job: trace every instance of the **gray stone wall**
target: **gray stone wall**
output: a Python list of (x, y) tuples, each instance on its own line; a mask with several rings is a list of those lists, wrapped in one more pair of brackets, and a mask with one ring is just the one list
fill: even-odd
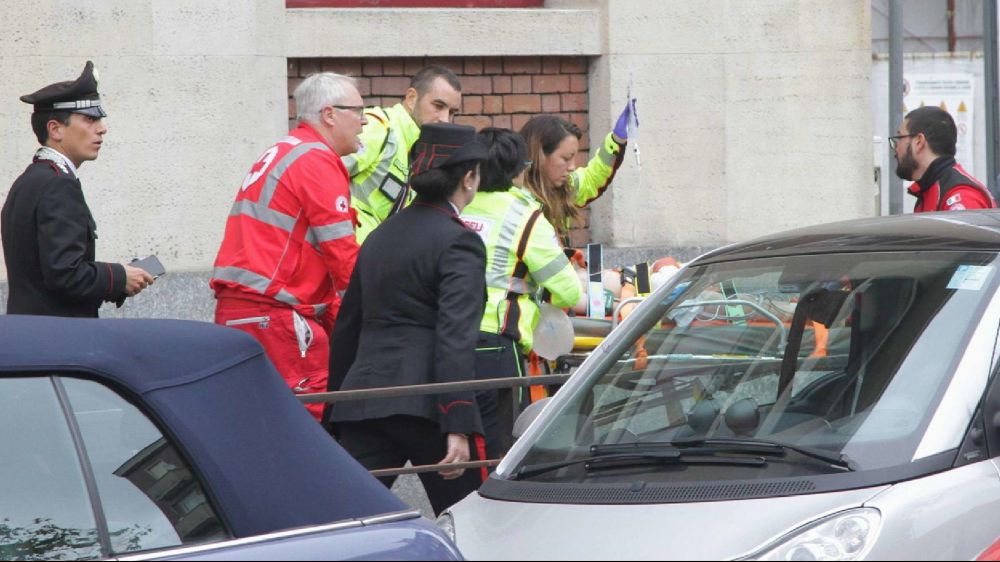
[[(0, 19), (0, 150), (0, 201), (5, 200), (10, 185), (29, 163), (37, 144), (29, 124), (31, 108), (17, 98), (52, 82), (75, 79), (88, 59), (95, 61), (109, 128), (99, 158), (80, 167), (83, 189), (98, 225), (98, 260), (119, 262), (155, 253), (173, 271), (210, 269), (236, 189), (259, 154), (287, 131), (284, 0), (91, 0), (84, 2), (6, 0), (4, 18)], [(4, 268), (0, 268), (0, 280), (7, 278)]]
[[(208, 284), (210, 273), (168, 272), (146, 290), (133, 298), (127, 299), (122, 308), (116, 308), (114, 304), (105, 304), (100, 311), (101, 318), (165, 318), (213, 322), (215, 301)], [(0, 282), (0, 312), (6, 310), (8, 284)]]
[(591, 238), (618, 247), (645, 246), (705, 246), (737, 242), (785, 229), (873, 215), (870, 82), (871, 66), (870, 6), (866, 0), (770, 0), (764, 3), (736, 0), (598, 0), (607, 45), (591, 71), (591, 130), (608, 128), (624, 105), (629, 83), (639, 99), (641, 168), (629, 153), (610, 191), (593, 205)]

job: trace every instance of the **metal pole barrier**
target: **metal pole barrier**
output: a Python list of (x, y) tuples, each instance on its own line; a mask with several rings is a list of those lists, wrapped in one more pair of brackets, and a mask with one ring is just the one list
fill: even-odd
[[(524, 387), (539, 384), (563, 384), (572, 376), (568, 374), (556, 374), (526, 377), (512, 377), (450, 383), (434, 383), (428, 384), (308, 394), (295, 396), (303, 403), (334, 403), (355, 400), (433, 394), (461, 390), (471, 391), (498, 388)], [(386, 477), (439, 471), (443, 469), (473, 469), (498, 466), (500, 458), (459, 463), (453, 463), (370, 470), (371, 474), (376, 477)]]
[[(888, 136), (896, 135), (903, 120), (903, 38), (902, 13), (902, 0), (889, 0), (889, 101), (888, 105), (889, 125), (889, 131)], [(889, 197), (889, 215), (901, 215), (903, 211), (903, 193), (902, 180), (894, 173), (888, 173)], [(890, 160), (890, 169), (893, 161)]]
[(296, 395), (300, 402), (307, 404), (314, 403), (334, 403), (353, 400), (401, 397), (443, 393), (444, 392), (485, 390), (497, 388), (527, 387), (537, 385), (559, 384), (567, 382), (571, 375), (567, 374), (554, 374), (525, 377), (516, 377), (466, 381), (450, 383), (438, 383), (330, 392)]
[(986, 120), (986, 145), (987, 171), (986, 184), (995, 199), (1000, 195), (1000, 188), (997, 175), (998, 143), (1000, 139), (1000, 122), (998, 122), (998, 103), (1000, 103), (1000, 93), (998, 89), (998, 12), (995, 0), (988, 0), (983, 3), (983, 35)]
[(408, 474), (414, 474), (439, 471), (443, 469), (473, 469), (496, 466), (502, 461), (499, 459), (492, 460), (472, 461), (457, 463), (451, 463), (431, 465), (422, 465), (399, 468), (373, 470), (369, 471), (373, 476), (378, 477), (398, 476)]

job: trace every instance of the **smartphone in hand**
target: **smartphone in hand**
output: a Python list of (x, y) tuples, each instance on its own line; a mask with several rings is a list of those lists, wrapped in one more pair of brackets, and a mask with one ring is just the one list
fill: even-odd
[(155, 254), (142, 259), (136, 259), (129, 263), (130, 266), (140, 268), (144, 270), (148, 273), (155, 279), (166, 273), (166, 270)]

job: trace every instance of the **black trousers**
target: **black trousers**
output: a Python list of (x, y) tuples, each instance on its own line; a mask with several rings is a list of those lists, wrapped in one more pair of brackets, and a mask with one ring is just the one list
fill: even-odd
[[(502, 389), (480, 391), (476, 392), (476, 398), (482, 420), (486, 442), (486, 453), (490, 459), (501, 458), (513, 445), (512, 431), (515, 418), (515, 403), (519, 412), (528, 404), (528, 388)], [(525, 376), (524, 360), (517, 343), (509, 337), (480, 331), (477, 343), (475, 370), (477, 380)]]
[[(403, 467), (408, 460), (415, 466), (437, 464), (447, 453), (447, 435), (442, 433), (437, 423), (426, 418), (403, 415), (397, 415), (384, 418), (350, 422), (336, 422), (335, 428), (340, 444), (361, 464), (368, 470), (372, 470)], [(461, 477), (447, 481), (437, 472), (420, 473), (420, 478), (436, 515), (479, 488), (489, 472), (486, 468), (478, 469), (467, 469)], [(481, 436), (474, 436), (469, 439), (470, 460), (485, 460), (485, 447)], [(396, 477), (378, 478), (387, 488), (391, 488)]]

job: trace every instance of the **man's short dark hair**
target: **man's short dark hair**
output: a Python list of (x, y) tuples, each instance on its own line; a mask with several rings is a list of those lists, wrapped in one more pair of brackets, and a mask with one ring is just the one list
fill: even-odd
[(924, 134), (928, 144), (933, 152), (939, 156), (954, 156), (956, 152), (957, 130), (954, 120), (948, 112), (936, 106), (925, 106), (914, 110), (907, 114), (906, 118), (907, 128), (910, 135)]
[(452, 88), (461, 93), (461, 84), (459, 79), (455, 73), (446, 67), (439, 65), (428, 65), (420, 70), (411, 78), (410, 87), (414, 88), (419, 96), (425, 95), (434, 81), (438, 78), (443, 78)]
[(47, 123), (51, 120), (55, 120), (64, 125), (69, 125), (70, 119), (72, 113), (68, 111), (46, 111), (44, 112), (36, 112), (31, 115), (31, 123), (32, 129), (39, 143), (44, 146), (48, 139)]

